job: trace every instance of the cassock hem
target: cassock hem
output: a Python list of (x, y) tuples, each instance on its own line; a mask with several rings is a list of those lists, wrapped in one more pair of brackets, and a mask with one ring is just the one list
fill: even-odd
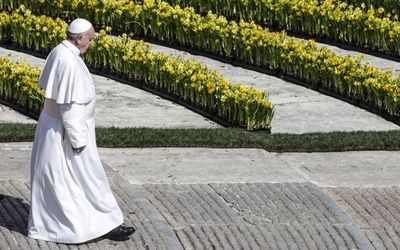
[(28, 232), (28, 237), (34, 239), (38, 240), (42, 240), (56, 243), (69, 244), (82, 244), (87, 242), (93, 240), (97, 239), (103, 236), (109, 232), (124, 223), (121, 221), (117, 223), (116, 224), (116, 225), (111, 226), (111, 227), (96, 233), (97, 234), (90, 235), (82, 238), (76, 239), (78, 238), (71, 239), (67, 239), (55, 238), (49, 237), (44, 234), (32, 234)]

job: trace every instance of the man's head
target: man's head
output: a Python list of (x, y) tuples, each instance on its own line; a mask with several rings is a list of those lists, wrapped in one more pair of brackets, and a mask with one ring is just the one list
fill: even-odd
[(78, 18), (71, 22), (68, 28), (67, 35), (67, 40), (68, 40), (72, 43), (80, 50), (81, 54), (85, 53), (92, 42), (93, 38), (95, 34), (95, 30), (90, 22), (84, 19), (80, 18)]

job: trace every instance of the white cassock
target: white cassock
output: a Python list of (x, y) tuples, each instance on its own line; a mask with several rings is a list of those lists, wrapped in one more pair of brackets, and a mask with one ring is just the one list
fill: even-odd
[[(28, 225), (28, 236), (32, 238), (63, 243), (81, 243), (102, 236), (123, 223), (123, 215), (110, 188), (109, 183), (98, 154), (95, 136), (94, 108), (95, 104), (95, 89), (90, 73), (82, 60), (79, 56), (80, 52), (73, 44), (66, 40), (53, 49), (47, 59), (37, 85), (45, 90), (45, 104), (37, 124), (31, 159), (31, 204)], [(72, 147), (77, 148), (85, 145), (87, 146), (80, 154), (73, 151)]]

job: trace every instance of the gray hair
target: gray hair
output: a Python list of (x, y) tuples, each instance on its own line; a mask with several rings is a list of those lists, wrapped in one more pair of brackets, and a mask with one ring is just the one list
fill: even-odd
[(75, 41), (77, 39), (81, 36), (85, 36), (89, 31), (89, 30), (82, 33), (72, 33), (68, 31), (67, 32), (67, 40), (71, 41)]

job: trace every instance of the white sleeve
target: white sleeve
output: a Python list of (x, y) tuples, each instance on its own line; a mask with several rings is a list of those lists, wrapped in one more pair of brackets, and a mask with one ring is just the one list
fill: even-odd
[(87, 145), (87, 140), (88, 135), (87, 130), (85, 112), (85, 104), (78, 104), (74, 103), (72, 104), (60, 104), (60, 111), (61, 117), (66, 134), (73, 148), (77, 148), (82, 147)]

